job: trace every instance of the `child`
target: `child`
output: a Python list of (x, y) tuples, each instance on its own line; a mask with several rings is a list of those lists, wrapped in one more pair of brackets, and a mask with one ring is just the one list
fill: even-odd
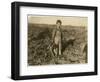
[(62, 54), (61, 49), (62, 49), (61, 46), (62, 48), (62, 43), (61, 42), (62, 38), (61, 25), (62, 24), (61, 20), (57, 20), (56, 25), (56, 27), (53, 31), (52, 37), (52, 41), (54, 45), (53, 47), (53, 51), (56, 56), (59, 55), (61, 55)]

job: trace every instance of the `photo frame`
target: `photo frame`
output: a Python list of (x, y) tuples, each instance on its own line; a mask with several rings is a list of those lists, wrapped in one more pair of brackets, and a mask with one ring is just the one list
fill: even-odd
[[(41, 3), (21, 2), (12, 2), (11, 7), (11, 78), (15, 80), (35, 79), (48, 78), (68, 77), (79, 76), (97, 75), (97, 21), (97, 7), (95, 6), (90, 6), (70, 5), (55, 4)], [(53, 29), (55, 29), (55, 32), (53, 32)]]

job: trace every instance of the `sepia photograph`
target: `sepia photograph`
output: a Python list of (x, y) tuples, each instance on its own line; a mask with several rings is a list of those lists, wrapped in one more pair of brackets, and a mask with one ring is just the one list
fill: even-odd
[(28, 48), (28, 64), (29, 66), (42, 65), (46, 65), (69, 64), (87, 64), (88, 62), (88, 43), (87, 39), (88, 35), (87, 31), (88, 27), (88, 17), (74, 16), (57, 16), (35, 15), (29, 15), (27, 16), (28, 30), (28, 42), (27, 40)]
[(89, 6), (75, 5), (55, 4), (38, 3), (26, 2), (12, 2), (11, 6), (12, 10), (11, 21), (12, 24), (11, 29), (12, 29), (11, 36), (11, 41), (12, 46), (11, 51), (11, 78), (15, 80), (37, 79), (48, 78), (70, 77), (77, 76), (82, 76), (97, 75), (98, 73), (97, 58), (98, 60), (97, 47), (97, 35), (98, 28), (97, 25), (97, 14), (98, 8), (95, 6)]

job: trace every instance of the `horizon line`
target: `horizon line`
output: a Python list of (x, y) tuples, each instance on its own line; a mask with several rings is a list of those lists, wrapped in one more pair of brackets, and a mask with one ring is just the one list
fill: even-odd
[[(28, 24), (37, 24), (41, 25), (39, 24), (50, 25), (55, 25), (57, 24), (52, 24), (40, 23), (32, 23), (28, 22)], [(74, 27), (78, 26), (79, 28), (80, 24), (79, 26), (77, 25), (73, 25), (67, 24), (69, 25), (62, 24), (62, 26), (76, 26)], [(80, 26), (83, 27), (88, 27), (84, 25), (85, 26)]]

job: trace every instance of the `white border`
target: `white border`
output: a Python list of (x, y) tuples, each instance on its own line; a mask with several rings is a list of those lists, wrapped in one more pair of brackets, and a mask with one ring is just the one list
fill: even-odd
[[(21, 76), (26, 75), (34, 75), (49, 74), (65, 73), (85, 72), (93, 72), (94, 70), (94, 13), (91, 9), (91, 11), (83, 10), (79, 10), (63, 9), (57, 9), (47, 8), (31, 7), (21, 7), (20, 10), (20, 74)], [(55, 65), (39, 66), (27, 66), (27, 28), (28, 30), (27, 23), (27, 15), (29, 14), (33, 14), (37, 15), (35, 14), (46, 15), (51, 15), (66, 16), (83, 16), (88, 17), (88, 64), (73, 64), (59, 65)]]

